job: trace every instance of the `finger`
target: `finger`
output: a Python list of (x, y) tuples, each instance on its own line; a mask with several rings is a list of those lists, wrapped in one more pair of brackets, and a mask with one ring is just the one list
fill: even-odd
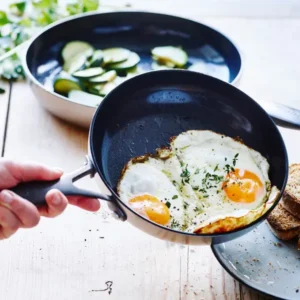
[(12, 192), (7, 190), (4, 190), (0, 192), (0, 205), (7, 208), (8, 209), (19, 219), (21, 223), (21, 227), (26, 228), (30, 228), (35, 226), (39, 223), (40, 217), (39, 213), (36, 207), (31, 203)]
[(8, 208), (0, 206), (0, 240), (2, 239), (6, 239), (10, 237), (12, 235), (21, 227), (21, 223), (20, 221)]
[(87, 198), (80, 196), (81, 197), (75, 196), (70, 196), (69, 198), (68, 196), (69, 203), (73, 205), (81, 208), (85, 210), (94, 212), (99, 210), (100, 208), (100, 201), (97, 199), (91, 198)]
[(31, 181), (38, 180), (43, 180), (47, 181), (50, 180), (54, 180), (60, 178), (63, 173), (62, 169), (56, 168), (51, 168), (44, 165), (33, 162), (19, 163), (13, 161), (7, 160), (2, 160), (3, 164), (1, 164), (0, 177), (1, 178), (0, 185), (0, 189), (2, 188), (1, 185), (5, 183), (5, 188), (13, 186), (21, 182)]
[(47, 193), (45, 198), (46, 198), (47, 205), (39, 208), (38, 209), (41, 215), (45, 217), (53, 218), (59, 215), (64, 211), (68, 204), (68, 201), (66, 197), (59, 191), (55, 189), (53, 189)]

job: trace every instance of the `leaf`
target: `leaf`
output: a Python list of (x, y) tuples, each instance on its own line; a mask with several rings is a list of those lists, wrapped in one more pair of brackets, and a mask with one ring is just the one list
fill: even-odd
[(8, 23), (10, 23), (9, 18), (8, 20), (7, 15), (4, 11), (0, 11), (0, 26), (2, 26)]
[(34, 22), (30, 19), (32, 18), (26, 17), (24, 18), (23, 19), (19, 21), (19, 25), (22, 26), (27, 27), (31, 27), (33, 23)]
[(71, 15), (75, 15), (82, 12), (82, 5), (79, 3), (70, 3), (72, 4), (67, 4), (66, 8), (67, 12)]
[(56, 0), (32, 0), (32, 4), (34, 8), (41, 10), (43, 10), (51, 8), (57, 7), (58, 1)]
[(18, 2), (10, 4), (9, 7), (11, 13), (17, 16), (23, 16), (24, 12), (26, 8), (26, 2), (24, 1), (20, 2)]
[(4, 88), (0, 87), (0, 94), (4, 94), (6, 92)]
[(85, 12), (94, 11), (98, 9), (99, 5), (99, 0), (82, 0), (83, 6), (83, 12)]

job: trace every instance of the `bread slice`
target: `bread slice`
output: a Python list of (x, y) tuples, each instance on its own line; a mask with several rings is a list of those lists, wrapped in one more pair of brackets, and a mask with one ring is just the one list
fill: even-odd
[(294, 216), (288, 211), (284, 208), (282, 204), (282, 199), (272, 212), (268, 215), (267, 219), (269, 226), (271, 230), (274, 234), (276, 236), (280, 239), (283, 240), (289, 240), (294, 238), (300, 235), (300, 219)]
[(282, 204), (285, 209), (293, 215), (298, 218), (300, 218), (300, 164), (292, 164), (289, 168), (289, 175), (288, 180), (282, 199)]

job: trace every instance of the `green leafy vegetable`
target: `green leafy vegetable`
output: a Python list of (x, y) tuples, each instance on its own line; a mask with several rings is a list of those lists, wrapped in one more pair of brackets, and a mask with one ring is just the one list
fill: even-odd
[(0, 11), (0, 26), (2, 26), (8, 23), (9, 23), (9, 21), (7, 15), (4, 11)]
[[(99, 0), (75, 0), (63, 5), (59, 5), (58, 0), (23, 0), (10, 4), (8, 12), (0, 11), (0, 56), (20, 45), (29, 39), (44, 27), (58, 20), (71, 15), (97, 10), (99, 6)], [(0, 62), (0, 78), (7, 81), (22, 79), (24, 78), (24, 73), (18, 56), (15, 54)]]
[(14, 15), (18, 16), (22, 16), (24, 13), (26, 6), (26, 1), (20, 1), (22, 2), (18, 2), (10, 4), (9, 8), (11, 13)]

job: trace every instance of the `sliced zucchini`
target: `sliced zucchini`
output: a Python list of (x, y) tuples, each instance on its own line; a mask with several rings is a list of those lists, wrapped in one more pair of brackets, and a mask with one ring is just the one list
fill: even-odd
[(71, 77), (63, 77), (59, 76), (55, 79), (54, 84), (54, 91), (60, 94), (66, 95), (72, 90), (81, 90), (81, 86), (79, 82), (76, 78), (69, 76)]
[(109, 83), (104, 84), (102, 88), (101, 89), (99, 94), (102, 96), (105, 96), (113, 90), (117, 85), (116, 83), (112, 82), (107, 82)]
[(128, 49), (122, 48), (107, 48), (109, 49), (105, 49), (102, 51), (103, 53), (104, 64), (106, 65), (107, 64), (123, 62), (123, 61), (127, 60), (130, 54), (130, 52)]
[(117, 74), (115, 70), (112, 70), (107, 72), (102, 75), (95, 77), (89, 80), (89, 82), (93, 84), (96, 83), (104, 83), (113, 81), (117, 76)]
[(165, 65), (162, 65), (158, 63), (155, 61), (153, 63), (152, 61), (151, 68), (154, 70), (161, 70), (174, 69), (171, 67), (169, 67)]
[(87, 88), (87, 91), (91, 94), (95, 95), (100, 96), (100, 92), (104, 85), (105, 84), (101, 84), (97, 85), (89, 86)]
[(90, 60), (88, 64), (88, 67), (99, 67), (101, 64), (103, 60), (103, 52), (100, 50), (96, 50), (93, 54), (93, 55)]
[(90, 68), (83, 70), (78, 71), (74, 73), (73, 74), (74, 77), (82, 79), (88, 79), (99, 76), (105, 72), (101, 67), (97, 67), (93, 68)]
[(103, 99), (103, 97), (94, 95), (78, 90), (71, 90), (68, 94), (68, 98), (74, 102), (80, 104), (93, 106), (97, 106)]
[(90, 56), (93, 54), (94, 50), (94, 49), (89, 43), (81, 41), (71, 41), (66, 44), (62, 50), (62, 55), (63, 59), (65, 62), (76, 56), (77, 54), (82, 53), (86, 53)]
[(81, 69), (84, 67), (87, 60), (87, 58), (85, 54), (83, 53), (79, 53), (74, 57), (66, 61), (63, 66), (63, 70), (69, 73), (70, 74), (72, 74)]
[(126, 70), (130, 69), (134, 67), (140, 62), (140, 58), (138, 54), (134, 52), (130, 52), (130, 54), (127, 60), (123, 62), (116, 63), (110, 64), (107, 67), (108, 69), (117, 70), (117, 71)]
[(160, 47), (155, 47), (151, 52), (152, 55), (154, 60), (156, 60), (159, 64), (163, 64), (169, 67), (178, 67), (180, 68), (185, 66), (188, 60), (188, 56), (186, 52), (182, 49), (178, 47), (170, 46), (164, 46)]

